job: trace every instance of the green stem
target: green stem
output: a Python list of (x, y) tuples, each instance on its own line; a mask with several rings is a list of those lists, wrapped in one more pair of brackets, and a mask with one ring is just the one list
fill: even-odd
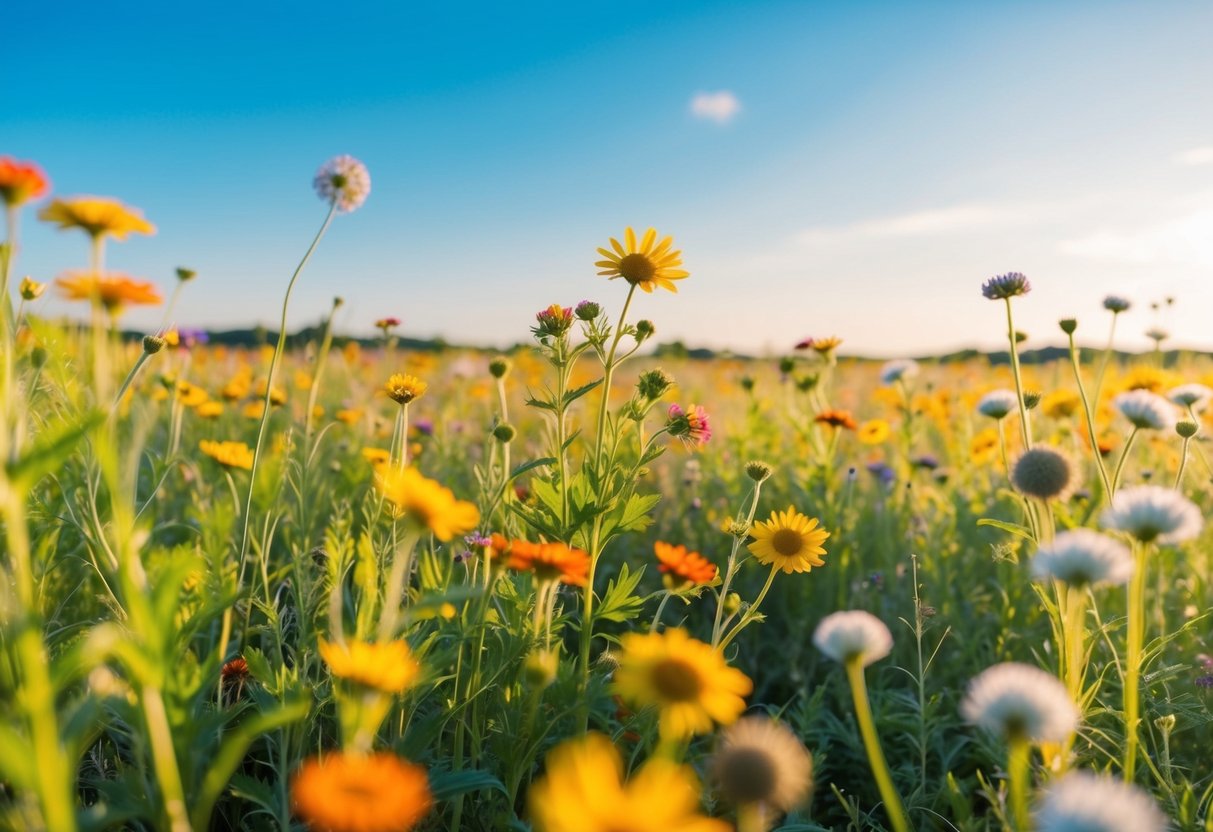
[(1134, 782), (1138, 744), (1138, 730), (1140, 699), (1140, 681), (1144, 634), (1144, 595), (1146, 564), (1146, 546), (1139, 542), (1134, 542), (1133, 546), (1135, 562), (1135, 568), (1128, 585), (1127, 637), (1123, 687), (1125, 746), (1122, 770), (1126, 782)]
[(1110, 359), (1113, 347), (1117, 318), (1119, 313), (1114, 311), (1110, 327), (1108, 341), (1101, 359), (1100, 367), (1097, 374), (1095, 387), (1093, 397), (1093, 405), (1098, 406), (1099, 401), (1106, 370)]
[(1028, 412), (1024, 402), (1024, 398), (1021, 373), (1015, 329), (1013, 323), (1011, 298), (1005, 298), (1008, 333), (1010, 345), (1010, 355), (1017, 396), (1018, 397), (1020, 422), (1025, 450), (1031, 450), (1032, 443)]
[(1135, 426), (1126, 441), (1125, 446), (1119, 459), (1112, 478), (1111, 485), (1110, 499), (1114, 496), (1119, 485), (1124, 466), (1140, 430), (1141, 429)]
[(142, 701), (151, 743), (154, 767), (171, 832), (190, 832), (191, 827), (187, 814), (184, 792), (173, 747), (171, 730), (161, 692), (158, 687), (147, 685), (142, 690)]
[(861, 656), (849, 659), (844, 663), (852, 694), (856, 716), (871, 768), (892, 826), (895, 832), (911, 832), (902, 803), (893, 783), (875, 728), (864, 676), (864, 668)]
[(769, 591), (779, 570), (779, 566), (772, 566), (766, 582), (756, 599), (747, 609), (743, 615), (729, 632), (720, 642), (716, 649), (722, 652), (741, 631), (746, 626), (751, 622), (756, 615), (759, 607)]
[(1014, 736), (1009, 740), (1008, 761), (1009, 795), (1012, 816), (1016, 832), (1030, 832), (1029, 800), (1031, 745), (1030, 740), (1025, 736)]
[[(1104, 488), (1105, 500), (1110, 501), (1113, 491), (1099, 448), (1098, 438), (1094, 420), (1094, 412), (1092, 402), (1088, 399), (1082, 379), (1078, 353), (1074, 340), (1073, 333), (1069, 333), (1069, 351), (1071, 363), (1083, 408), (1090, 444)], [(1098, 385), (1095, 392), (1098, 397)], [(1102, 380), (1102, 369), (1100, 377)]]

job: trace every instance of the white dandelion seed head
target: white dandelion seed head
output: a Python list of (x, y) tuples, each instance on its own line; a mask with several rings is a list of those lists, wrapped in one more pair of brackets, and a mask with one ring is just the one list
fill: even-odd
[(1003, 738), (1021, 737), (1040, 742), (1064, 742), (1077, 727), (1079, 712), (1061, 681), (1039, 668), (1021, 663), (1010, 662), (991, 666), (970, 681), (967, 693), (961, 704), (961, 714), (967, 721)]
[(1101, 777), (1085, 771), (1074, 771), (1063, 776), (1046, 789), (1034, 813), (1038, 832), (1165, 832), (1168, 828), (1168, 820), (1152, 798), (1140, 788), (1109, 777)]
[(345, 213), (354, 211), (364, 203), (371, 189), (371, 182), (369, 172), (364, 164), (348, 154), (332, 158), (322, 165), (315, 175), (314, 182), (315, 190), (322, 200), (335, 205), (338, 211)]
[(983, 415), (996, 420), (1001, 420), (1018, 409), (1019, 405), (1018, 395), (1013, 391), (1004, 389), (999, 389), (987, 393), (977, 404), (977, 411)]
[(1113, 399), (1112, 404), (1131, 424), (1140, 429), (1167, 430), (1175, 426), (1176, 416), (1173, 405), (1163, 397), (1144, 389), (1138, 389), (1119, 394)]
[(728, 801), (735, 806), (750, 804), (761, 804), (781, 812), (786, 812), (802, 804), (812, 787), (812, 758), (797, 736), (781, 722), (764, 716), (745, 717), (722, 731), (718, 748), (710, 763), (712, 777)]
[(1106, 528), (1126, 532), (1144, 543), (1176, 544), (1198, 536), (1203, 526), (1203, 518), (1198, 507), (1183, 495), (1171, 489), (1152, 485), (1125, 488), (1119, 490), (1101, 517), (1101, 524)]
[(880, 379), (883, 384), (890, 385), (902, 380), (907, 380), (919, 375), (920, 365), (912, 359), (895, 359), (884, 364), (880, 372)]
[(852, 659), (859, 658), (865, 667), (887, 656), (892, 649), (893, 639), (890, 630), (879, 618), (865, 611), (856, 610), (836, 612), (825, 617), (818, 625), (813, 636), (813, 643), (830, 658), (844, 664)]
[(1031, 563), (1032, 576), (1038, 580), (1059, 580), (1069, 585), (1078, 587), (1126, 584), (1134, 571), (1134, 561), (1129, 548), (1119, 541), (1090, 529), (1081, 528), (1060, 533), (1050, 542), (1039, 547)]
[(1167, 393), (1167, 399), (1179, 406), (1196, 410), (1203, 410), (1213, 396), (1213, 390), (1205, 385), (1197, 383), (1190, 383), (1175, 387)]

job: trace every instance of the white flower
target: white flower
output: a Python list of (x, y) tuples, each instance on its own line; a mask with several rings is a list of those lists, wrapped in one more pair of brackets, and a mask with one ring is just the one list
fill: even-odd
[(1104, 527), (1128, 533), (1142, 542), (1157, 542), (1161, 544), (1175, 544), (1194, 538), (1200, 533), (1203, 523), (1202, 515), (1196, 505), (1176, 491), (1158, 486), (1146, 485), (1119, 490), (1101, 517), (1101, 523)]
[(997, 420), (1001, 420), (1018, 409), (1019, 401), (1016, 392), (1004, 389), (999, 389), (986, 394), (977, 404), (977, 411), (983, 415)]
[(1080, 587), (1127, 583), (1134, 570), (1134, 563), (1130, 550), (1119, 541), (1089, 529), (1081, 528), (1059, 533), (1053, 541), (1039, 547), (1031, 563), (1033, 577), (1039, 580), (1056, 579), (1070, 585)]
[(868, 612), (856, 610), (836, 612), (824, 618), (817, 627), (813, 636), (814, 645), (829, 657), (843, 664), (858, 657), (865, 667), (888, 655), (893, 645), (892, 635), (887, 626), (878, 618)]
[(1139, 389), (1117, 395), (1112, 402), (1113, 406), (1137, 428), (1159, 430), (1164, 430), (1172, 428), (1176, 420), (1173, 406), (1164, 398), (1147, 390)]
[(340, 212), (351, 212), (361, 206), (369, 194), (371, 187), (370, 175), (365, 165), (350, 155), (342, 155), (329, 160), (318, 171), (314, 179), (314, 187), (321, 199), (335, 205)]
[(907, 380), (918, 375), (920, 368), (918, 363), (912, 359), (895, 359), (884, 364), (880, 372), (881, 382), (886, 385), (891, 385), (900, 380)]
[(1035, 816), (1038, 832), (1165, 832), (1168, 828), (1168, 820), (1151, 797), (1139, 788), (1108, 777), (1102, 777), (1083, 771), (1074, 771), (1062, 777), (1047, 788), (1035, 812)]
[(743, 718), (723, 731), (719, 747), (710, 762), (713, 778), (728, 801), (734, 805), (758, 804), (784, 813), (801, 804), (812, 787), (812, 758), (796, 735), (779, 721), (763, 716)]
[(1024, 738), (1040, 742), (1064, 742), (1077, 727), (1079, 714), (1064, 685), (1054, 676), (1033, 666), (1012, 662), (992, 666), (970, 681), (966, 696), (961, 705), (961, 714), (968, 721), (1004, 738)]
[(1196, 410), (1202, 410), (1213, 396), (1213, 390), (1205, 385), (1197, 383), (1191, 383), (1176, 387), (1168, 392), (1167, 397), (1170, 401), (1179, 406)]

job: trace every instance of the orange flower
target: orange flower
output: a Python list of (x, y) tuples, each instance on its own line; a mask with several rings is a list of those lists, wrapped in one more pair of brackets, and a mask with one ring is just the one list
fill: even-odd
[(825, 424), (835, 428), (842, 428), (854, 431), (857, 427), (857, 422), (849, 411), (832, 409), (827, 409), (820, 412), (815, 418), (816, 423)]
[(408, 832), (429, 813), (433, 802), (425, 769), (389, 753), (362, 754), (334, 753), (322, 759), (314, 758), (304, 762), (291, 781), (292, 809), (311, 829), (326, 832)]
[(495, 533), (491, 539), (492, 554), (501, 553), (508, 557), (507, 567), (520, 571), (532, 571), (540, 581), (559, 580), (567, 584), (583, 586), (587, 583), (590, 561), (587, 553), (579, 549), (569, 547), (562, 543), (537, 543), (520, 539), (508, 540)]
[(28, 201), (39, 198), (49, 190), (50, 183), (43, 172), (36, 164), (29, 162), (21, 162), (10, 157), (0, 157), (0, 197), (7, 206), (18, 207)]
[(666, 574), (667, 587), (673, 589), (674, 578), (681, 579), (682, 584), (709, 584), (717, 578), (717, 567), (696, 552), (691, 552), (683, 545), (672, 545), (658, 540), (654, 545), (655, 554), (660, 563), (659, 571)]
[(123, 241), (131, 232), (152, 235), (157, 229), (144, 218), (140, 210), (126, 206), (113, 198), (91, 197), (86, 196), (54, 200), (39, 213), (39, 219), (58, 224), (61, 229), (79, 228), (96, 239), (108, 235)]
[(158, 290), (154, 284), (119, 273), (102, 274), (76, 271), (70, 272), (55, 281), (66, 299), (92, 301), (101, 305), (112, 315), (119, 314), (125, 304), (154, 305), (163, 302)]

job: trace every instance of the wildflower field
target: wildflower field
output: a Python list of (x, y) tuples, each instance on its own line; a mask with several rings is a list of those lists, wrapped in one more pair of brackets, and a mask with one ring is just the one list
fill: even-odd
[[(293, 274), (283, 273), (282, 327), (263, 344), (232, 348), (171, 325), (208, 281), (185, 268), (159, 285), (121, 273), (122, 249), (157, 231), (150, 216), (113, 198), (58, 196), (36, 164), (0, 157), (0, 193), (6, 206), (0, 372), (0, 828), (18, 830), (534, 830), (538, 832), (811, 832), (815, 830), (1213, 831), (1213, 591), (1205, 516), (1213, 505), (1211, 357), (1162, 351), (1128, 358), (1115, 351), (1115, 323), (1131, 300), (1093, 297), (1080, 328), (1109, 344), (1103, 352), (1075, 348), (1076, 320), (1058, 322), (1069, 358), (1021, 366), (1014, 309), (1032, 289), (1025, 275), (974, 276), (972, 314), (1007, 332), (1007, 361), (867, 361), (845, 357), (845, 333), (819, 333), (772, 359), (656, 357), (646, 298), (693, 280), (673, 239), (650, 229), (605, 230), (583, 273), (535, 300), (537, 316), (517, 322), (519, 349), (408, 351), (396, 341), (408, 326), (384, 317), (378, 342), (358, 344), (332, 331), (337, 298), (318, 337), (287, 339), (289, 295), (325, 234), (339, 234), (371, 191), (369, 172), (352, 157), (335, 157), (314, 176), (320, 231)], [(63, 275), (23, 276), (19, 227), (32, 221), (57, 224), (81, 268)], [(165, 326), (138, 340), (122, 330), (122, 312), (137, 304), (163, 305)], [(80, 301), (76, 322), (40, 315), (45, 292)]]

